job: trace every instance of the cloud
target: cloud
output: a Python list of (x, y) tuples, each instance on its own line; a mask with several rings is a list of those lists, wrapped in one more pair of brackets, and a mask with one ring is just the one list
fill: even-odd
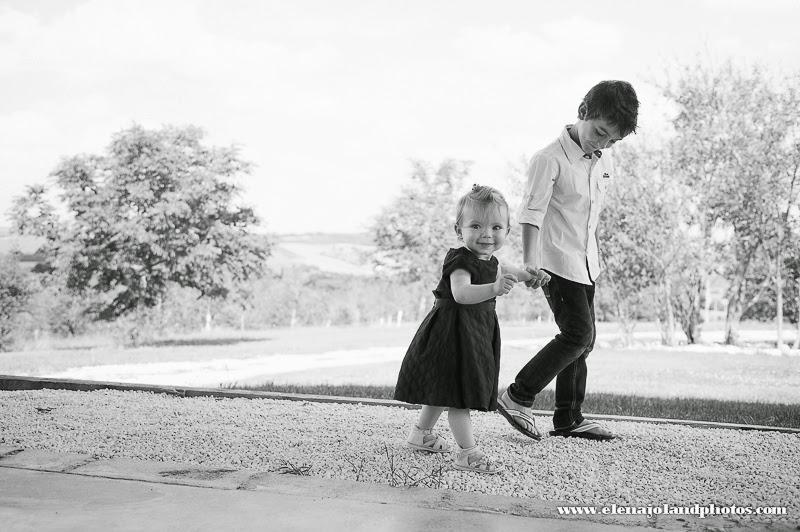
[[(435, 164), (445, 157), (472, 159), (488, 181), (510, 160), (541, 146), (574, 116), (579, 99), (598, 79), (638, 79), (643, 68), (660, 67), (660, 55), (697, 48), (698, 33), (708, 40), (730, 38), (725, 47), (737, 53), (744, 42), (754, 57), (769, 57), (770, 50), (782, 50), (790, 58), (798, 43), (793, 32), (770, 32), (751, 39), (757, 15), (733, 16), (730, 27), (714, 27), (711, 11), (658, 8), (625, 10), (615, 7), (590, 15), (588, 2), (565, 8), (540, 3), (508, 2), (490, 10), (480, 2), (463, 2), (456, 8), (436, 2), (253, 2), (248, 0), (88, 1), (69, 4), (62, 1), (31, 13), (34, 3), (17, 2), (18, 8), (0, 7), (0, 76), (4, 96), (0, 101), (0, 165), (6, 190), (13, 193), (53, 169), (61, 156), (103, 150), (113, 133), (136, 122), (155, 128), (167, 123), (200, 125), (207, 131), (209, 144), (240, 143), (243, 156), (257, 164), (253, 176), (245, 181), (247, 196), (273, 229), (295, 231), (322, 229), (337, 231), (355, 229), (393, 195), (409, 171), (408, 159), (422, 156)], [(8, 205), (8, 194), (0, 196), (0, 212)]]
[(798, 14), (798, 4), (796, 0), (771, 0), (767, 2), (763, 2), (751, 0), (701, 0), (698, 4), (704, 8), (717, 13), (726, 12), (734, 12), (750, 14), (755, 14), (762, 16), (765, 14), (772, 15), (776, 13), (783, 13), (787, 14), (791, 13)]
[(0, 42), (5, 41), (12, 41), (23, 38), (37, 32), (39, 28), (39, 24), (36, 18), (32, 15), (19, 11), (7, 6), (0, 6)]

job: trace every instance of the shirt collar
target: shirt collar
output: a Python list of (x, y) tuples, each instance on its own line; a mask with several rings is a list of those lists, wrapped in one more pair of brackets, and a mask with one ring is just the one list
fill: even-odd
[[(569, 132), (573, 125), (566, 125), (559, 138), (560, 143), (567, 157), (571, 163), (575, 163), (579, 161), (583, 158), (587, 159), (591, 159), (591, 154), (585, 154), (580, 146), (571, 139)], [(602, 157), (602, 150), (595, 150), (594, 155), (598, 158)]]

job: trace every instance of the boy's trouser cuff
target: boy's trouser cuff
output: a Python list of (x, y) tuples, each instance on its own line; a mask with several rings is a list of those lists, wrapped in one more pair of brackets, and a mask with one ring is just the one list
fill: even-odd
[(559, 413), (561, 412), (555, 412), (553, 420), (554, 429), (563, 431), (566, 430), (570, 430), (581, 424), (585, 420), (580, 412), (572, 415), (567, 412)]
[(519, 397), (515, 391), (516, 383), (512, 383), (509, 387), (507, 391), (510, 398), (515, 402), (526, 407), (532, 407), (534, 402), (534, 397), (532, 397), (528, 400), (524, 400)]

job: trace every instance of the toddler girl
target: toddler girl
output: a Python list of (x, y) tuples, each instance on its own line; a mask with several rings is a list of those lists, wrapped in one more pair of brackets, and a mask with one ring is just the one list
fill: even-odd
[(417, 450), (432, 452), (446, 452), (450, 450), (446, 441), (432, 430), (443, 410), (448, 407), (448, 422), (459, 448), (454, 464), (457, 469), (493, 474), (502, 471), (502, 465), (489, 459), (477, 446), (473, 434), (469, 410), (496, 411), (500, 354), (500, 336), (494, 298), (508, 293), (515, 282), (531, 280), (532, 276), (524, 270), (504, 265), (502, 269), (493, 253), (501, 248), (510, 230), (508, 205), (500, 192), (493, 188), (475, 185), (457, 204), (455, 231), (463, 246), (448, 251), (444, 259), (441, 279), (434, 293), (436, 298), (433, 308), (423, 321), (413, 339), (402, 363), (394, 396), (396, 400), (423, 405), (419, 417), (408, 438), (408, 445)]

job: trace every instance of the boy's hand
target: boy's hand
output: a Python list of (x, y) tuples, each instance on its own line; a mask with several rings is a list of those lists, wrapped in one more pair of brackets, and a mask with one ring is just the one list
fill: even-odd
[(526, 264), (524, 269), (533, 276), (530, 281), (526, 282), (526, 286), (530, 288), (538, 288), (545, 285), (549, 282), (551, 277), (548, 273), (543, 270), (539, 269), (536, 265)]
[(494, 284), (494, 291), (497, 296), (501, 296), (506, 294), (510, 292), (517, 280), (515, 276), (511, 274), (504, 274), (496, 280)]

